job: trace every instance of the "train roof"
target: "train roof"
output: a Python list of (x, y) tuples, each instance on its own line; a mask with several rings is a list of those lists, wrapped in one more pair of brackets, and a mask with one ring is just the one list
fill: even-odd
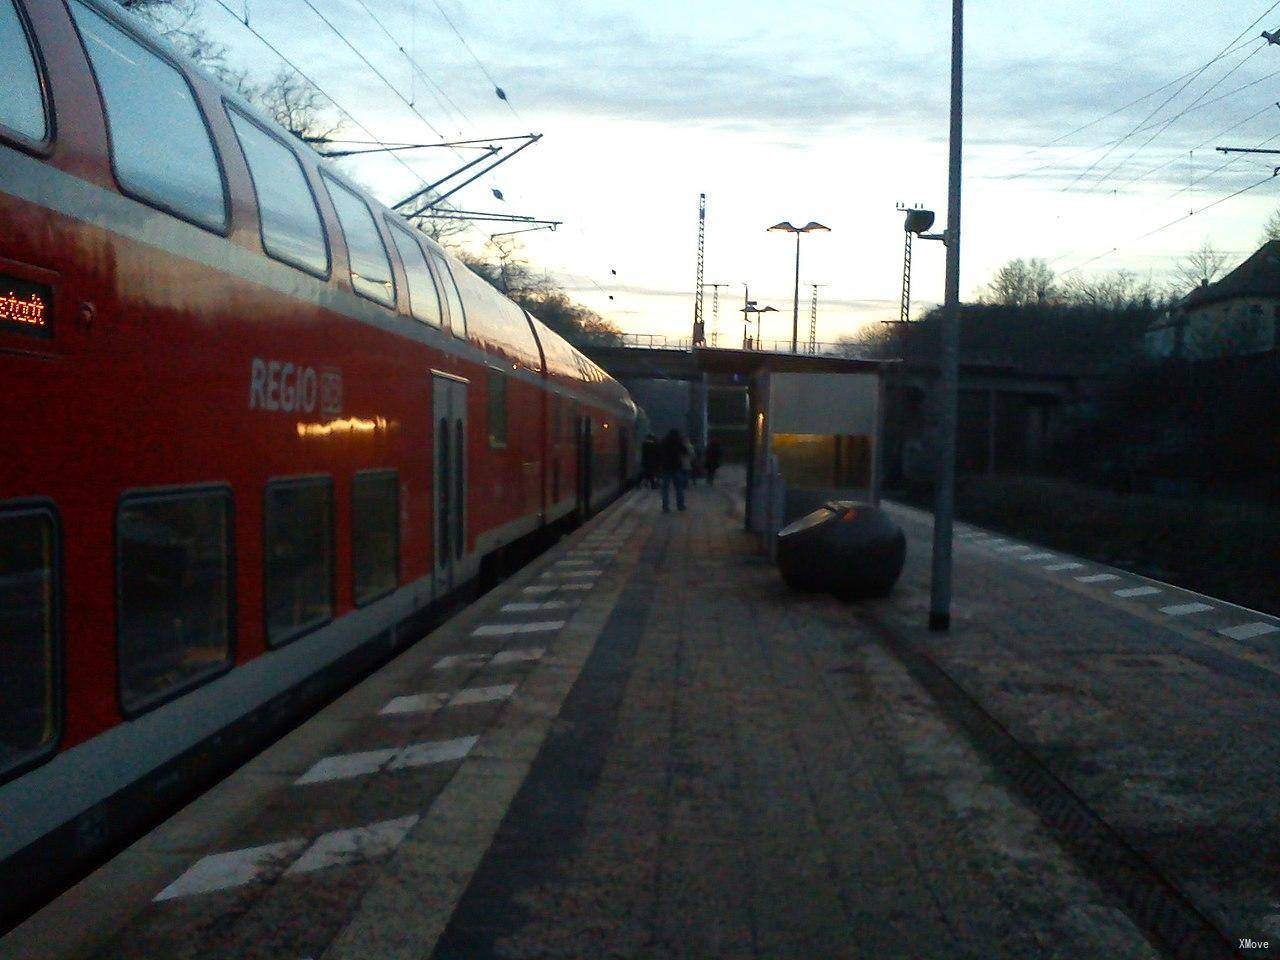
[[(500, 292), (424, 232), (375, 197), (330, 159), (292, 134), (245, 97), (181, 51), (140, 18), (108, 0), (80, 0), (165, 52), (168, 57), (185, 65), (188, 73), (216, 90), (222, 99), (264, 126), (277, 132), (299, 154), (311, 159), (326, 174), (361, 196), (376, 214), (392, 216), (426, 245), (441, 254), (447, 261), (464, 301), (466, 340), (487, 355), (504, 361), (503, 367), (523, 368), (574, 388), (602, 402), (611, 402), (633, 411), (637, 409), (623, 386), (569, 343)], [(389, 244), (388, 255), (400, 259), (392, 251), (394, 244)]]

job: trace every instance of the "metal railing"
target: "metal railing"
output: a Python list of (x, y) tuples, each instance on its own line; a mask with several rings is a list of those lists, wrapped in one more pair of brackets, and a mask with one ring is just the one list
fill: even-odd
[[(692, 346), (691, 338), (685, 337), (679, 338), (661, 334), (625, 333), (620, 335), (621, 347), (636, 349), (659, 349), (690, 350)], [(803, 342), (799, 344), (799, 355), (843, 355), (842, 350), (848, 346), (837, 342), (821, 342), (814, 344)], [(791, 340), (762, 340), (757, 343), (749, 341), (746, 349), (772, 353), (791, 353)], [(736, 344), (729, 349), (739, 349)]]

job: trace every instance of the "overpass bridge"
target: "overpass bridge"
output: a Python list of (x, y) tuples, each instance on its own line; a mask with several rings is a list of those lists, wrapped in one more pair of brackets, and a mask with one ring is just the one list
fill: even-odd
[[(927, 477), (931, 390), (938, 371), (933, 361), (853, 358), (833, 352), (835, 344), (818, 344), (816, 352), (791, 354), (790, 341), (760, 344), (767, 349), (749, 350), (691, 346), (689, 340), (642, 334), (627, 334), (619, 344), (583, 346), (584, 352), (627, 386), (649, 414), (656, 433), (677, 427), (698, 440), (718, 436), (729, 455), (745, 451), (747, 389), (755, 372), (854, 372), (873, 369), (884, 372), (886, 417), (885, 452), (886, 481), (893, 484)], [(960, 415), (957, 466), (960, 473), (1032, 473), (1043, 467), (1053, 441), (1061, 435), (1062, 410), (1082, 398), (1083, 377), (1079, 373), (1034, 370), (996, 359), (962, 359), (960, 370)]]

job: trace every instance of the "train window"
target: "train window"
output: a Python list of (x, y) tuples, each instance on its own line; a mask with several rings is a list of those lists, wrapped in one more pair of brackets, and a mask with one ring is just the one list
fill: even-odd
[(448, 301), (451, 315), (452, 330), (457, 336), (465, 338), (467, 329), (466, 324), (466, 319), (460, 295), (446, 258), (433, 248), (431, 252)]
[(258, 201), (263, 247), (268, 254), (321, 277), (327, 276), (329, 268), (329, 255), (320, 215), (298, 158), (289, 147), (235, 110), (229, 110), (228, 114), (242, 147), (254, 185)]
[(58, 667), (57, 532), (54, 515), (48, 508), (14, 508), (0, 514), (0, 772), (9, 770), (51, 750), (59, 732)]
[(0, 0), (0, 88), (6, 91), (0, 99), (0, 125), (32, 141), (42, 141), (48, 138), (48, 120), (33, 48), (13, 0)]
[(326, 181), (349, 251), (352, 283), (357, 293), (388, 306), (393, 306), (395, 302), (394, 284), (388, 255), (372, 215), (363, 199), (346, 187), (326, 176)]
[(389, 593), (398, 585), (399, 547), (399, 482), (396, 470), (361, 471), (355, 475), (352, 490), (352, 535), (354, 594), (355, 604), (361, 605)]
[(226, 229), (227, 217), (224, 186), (209, 132), (185, 77), (172, 65), (144, 47), (101, 16), (80, 3), (72, 3), (72, 9), (97, 80), (107, 116), (114, 169), (122, 189), (200, 225), (222, 232)]
[(505, 448), (507, 444), (508, 428), (507, 379), (501, 372), (490, 370), (488, 376), (488, 421), (490, 446), (494, 448)]
[(333, 528), (332, 483), (328, 477), (272, 481), (266, 488), (264, 534), (264, 597), (268, 645), (279, 646), (331, 619), (333, 611)]
[(407, 231), (393, 226), (391, 234), (405, 270), (409, 289), (410, 306), (412, 314), (416, 319), (437, 327), (441, 326), (441, 310), (438, 292), (419, 244)]
[(232, 635), (232, 502), (229, 490), (222, 488), (129, 494), (121, 503), (117, 513), (118, 656), (120, 702), (127, 713), (138, 712), (225, 669), (230, 664)]

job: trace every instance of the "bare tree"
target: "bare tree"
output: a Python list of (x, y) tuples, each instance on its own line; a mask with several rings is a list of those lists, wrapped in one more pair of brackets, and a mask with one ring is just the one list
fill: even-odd
[(1263, 232), (1260, 238), (1260, 245), (1276, 240), (1280, 240), (1280, 209), (1276, 209), (1271, 215), (1265, 223), (1263, 228)]
[(1179, 285), (1183, 294), (1201, 285), (1213, 282), (1223, 271), (1228, 261), (1227, 255), (1217, 249), (1207, 237), (1200, 248), (1185, 255), (1175, 266), (1175, 280)]
[(283, 128), (304, 142), (323, 152), (324, 145), (343, 129), (342, 120), (333, 120), (323, 95), (302, 77), (283, 65), (269, 80), (258, 85), (245, 81), (238, 85), (239, 91)]
[(1053, 301), (1059, 293), (1056, 275), (1044, 260), (1036, 258), (1028, 260), (1016, 258), (1009, 261), (997, 271), (980, 296), (981, 302), (1014, 306), (1022, 306)]
[(1094, 275), (1073, 274), (1066, 277), (1063, 284), (1063, 299), (1070, 304), (1098, 309), (1119, 310), (1133, 306), (1154, 304), (1162, 299), (1162, 295), (1150, 278), (1142, 279), (1130, 271), (1122, 269), (1107, 273)]

